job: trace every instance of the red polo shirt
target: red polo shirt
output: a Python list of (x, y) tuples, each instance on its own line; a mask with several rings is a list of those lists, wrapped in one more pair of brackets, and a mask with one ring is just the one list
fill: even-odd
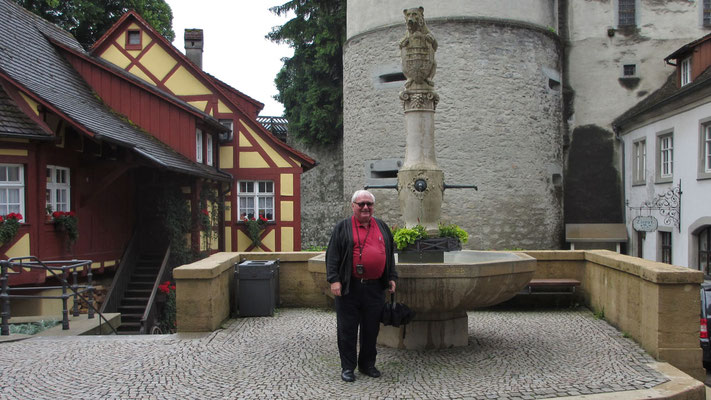
[[(352, 215), (352, 231), (354, 244), (353, 249), (353, 259), (352, 276), (359, 278), (370, 279), (377, 279), (381, 277), (385, 268), (386, 259), (384, 238), (375, 220), (371, 218), (368, 229), (362, 225)], [(357, 273), (356, 264), (363, 264), (364, 268), (364, 273), (362, 276)]]

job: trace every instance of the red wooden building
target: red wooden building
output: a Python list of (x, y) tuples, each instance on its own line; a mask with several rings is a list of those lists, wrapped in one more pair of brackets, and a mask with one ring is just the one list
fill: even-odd
[[(0, 214), (21, 213), (23, 217), (18, 233), (0, 247), (0, 258), (33, 255), (41, 259), (91, 259), (95, 269), (113, 268), (118, 265), (131, 238), (136, 236), (144, 251), (164, 252), (168, 240), (159, 197), (167, 191), (177, 192), (181, 202), (188, 205), (191, 230), (187, 244), (193, 251), (252, 250), (239, 215), (264, 216), (270, 221), (262, 234), (262, 251), (300, 250), (299, 174), (315, 165), (315, 161), (277, 140), (256, 121), (261, 104), (202, 71), (133, 12), (127, 14), (87, 53), (70, 34), (18, 6), (12, 0), (0, 0), (0, 132)], [(58, 231), (47, 210), (74, 212), (78, 220), (79, 239), (71, 244), (65, 232)], [(26, 271), (11, 277), (11, 285), (44, 282), (44, 272)], [(207, 228), (202, 223), (205, 208), (215, 224)]]

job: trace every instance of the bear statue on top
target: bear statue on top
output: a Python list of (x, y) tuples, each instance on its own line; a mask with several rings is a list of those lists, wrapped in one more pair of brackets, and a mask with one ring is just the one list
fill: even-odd
[(407, 30), (405, 37), (400, 42), (403, 73), (407, 79), (405, 86), (406, 89), (415, 91), (426, 90), (432, 90), (434, 86), (433, 78), (436, 70), (436, 63), (434, 54), (437, 49), (437, 41), (430, 32), (424, 20), (424, 7), (412, 8), (403, 10), (406, 22)]

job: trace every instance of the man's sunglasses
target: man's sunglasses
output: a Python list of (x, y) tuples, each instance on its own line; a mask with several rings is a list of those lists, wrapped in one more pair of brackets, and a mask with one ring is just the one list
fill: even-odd
[(366, 206), (371, 207), (372, 207), (374, 203), (372, 202), (357, 202), (353, 204), (355, 204), (359, 206), (357, 207), (362, 208)]

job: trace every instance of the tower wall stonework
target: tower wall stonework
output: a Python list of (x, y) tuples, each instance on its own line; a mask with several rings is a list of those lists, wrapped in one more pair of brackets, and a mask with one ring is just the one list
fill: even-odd
[[(563, 152), (560, 71), (560, 44), (556, 35), (541, 27), (525, 22), (473, 17), (445, 18), (429, 18), (425, 7), (427, 24), (439, 43), (435, 89), (440, 97), (435, 116), (435, 153), (447, 184), (476, 184), (480, 189), (445, 189), (441, 221), (460, 225), (470, 233), (470, 242), (464, 246), (471, 249), (558, 248), (562, 245), (563, 218), (562, 189)], [(348, 39), (344, 49), (344, 104), (343, 185), (344, 198), (366, 182), (364, 163), (369, 160), (405, 158), (405, 127), (403, 107), (397, 97), (405, 82), (391, 79), (401, 70), (398, 44), (404, 33), (404, 22), (362, 32)], [(376, 215), (393, 225), (402, 225), (397, 193), (392, 189), (373, 189), (377, 199)]]

